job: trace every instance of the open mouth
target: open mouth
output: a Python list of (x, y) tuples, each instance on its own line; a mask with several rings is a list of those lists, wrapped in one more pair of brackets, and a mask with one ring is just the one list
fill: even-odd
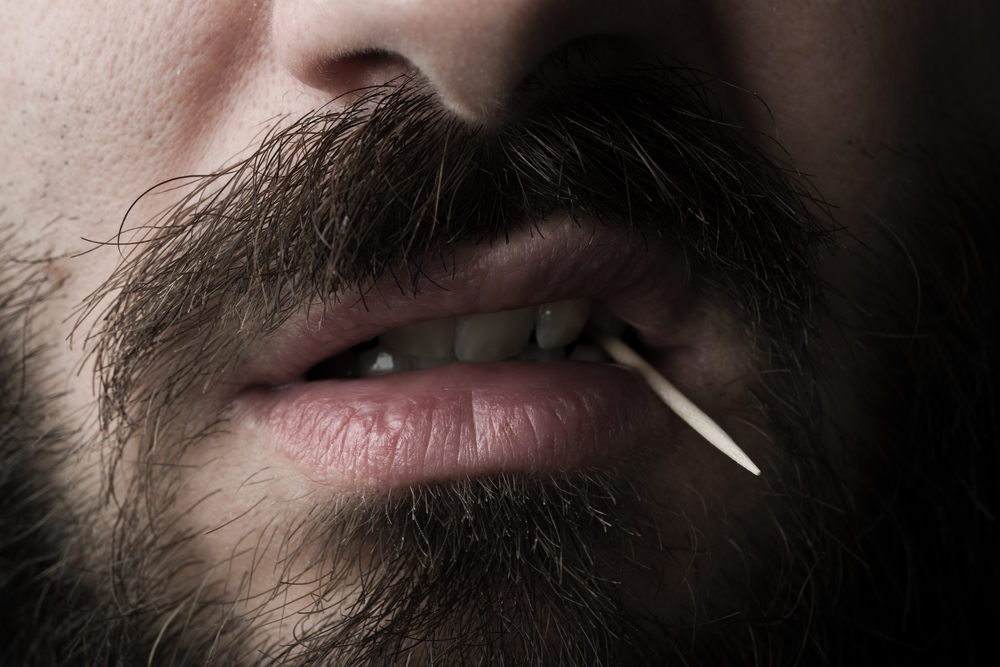
[[(563, 225), (548, 229), (544, 242), (526, 235), (494, 248), (472, 247), (441, 275), (427, 276), (433, 283), (450, 287), (419, 299), (385, 288), (370, 302), (339, 301), (286, 330), (247, 366), (248, 375), (238, 380), (229, 421), (243, 432), (241, 439), (277, 453), (312, 479), (360, 489), (388, 489), (498, 473), (554, 474), (671, 456), (671, 452), (708, 449), (689, 419), (668, 406), (634, 364), (572, 362), (613, 360), (594, 328), (620, 335), (626, 321), (646, 345), (647, 357), (668, 374), (695, 375), (706, 392), (714, 383), (710, 348), (699, 340), (703, 318), (687, 296), (682, 263), (664, 261), (670, 251), (652, 252), (644, 241), (635, 253), (619, 235), (603, 230), (582, 235), (577, 227)], [(615, 318), (603, 304), (613, 304)]]
[(540, 306), (487, 314), (443, 318), (392, 329), (312, 368), (306, 375), (307, 380), (367, 378), (414, 370), (423, 370), (462, 361), (483, 362), (510, 361), (575, 361), (599, 363), (619, 362), (637, 371), (670, 409), (714, 446), (752, 473), (759, 475), (760, 470), (719, 426), (643, 359), (640, 353), (625, 345), (618, 337), (628, 326), (603, 306), (588, 299), (576, 299), (544, 304)]
[(603, 306), (588, 299), (572, 299), (532, 307), (494, 313), (447, 317), (392, 329), (355, 346), (343, 353), (322, 361), (307, 372), (306, 380), (366, 378), (413, 370), (422, 370), (460, 361), (488, 362), (507, 361), (576, 361), (610, 363), (613, 359), (583, 332), (588, 321), (595, 320), (602, 329), (620, 334), (627, 326)]

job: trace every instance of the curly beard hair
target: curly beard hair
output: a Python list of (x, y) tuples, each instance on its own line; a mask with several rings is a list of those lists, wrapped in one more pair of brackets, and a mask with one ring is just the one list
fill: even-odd
[[(972, 654), (986, 643), (969, 613), (975, 596), (988, 601), (997, 591), (995, 493), (988, 484), (998, 467), (990, 373), (996, 366), (998, 272), (979, 259), (998, 247), (996, 204), (986, 195), (1000, 179), (992, 160), (926, 161), (927, 183), (899, 186), (907, 215), (885, 222), (901, 252), (871, 261), (869, 298), (854, 303), (865, 325), (851, 331), (879, 368), (853, 376), (866, 418), (863, 426), (832, 424), (866, 481), (841, 482), (819, 448), (819, 432), (830, 429), (819, 382), (830, 352), (816, 338), (822, 303), (813, 254), (830, 240), (797, 176), (775, 165), (735, 129), (714, 119), (705, 87), (675, 70), (663, 69), (604, 82), (568, 84), (517, 126), (472, 130), (444, 120), (432, 100), (405, 86), (363, 99), (341, 115), (314, 114), (269, 137), (252, 158), (210, 177), (159, 220), (91, 303), (116, 295), (93, 339), (102, 385), (100, 442), (93, 443), (65, 419), (50, 417), (52, 390), (39, 370), (45, 352), (24, 339), (31, 317), (51, 290), (35, 266), (7, 257), (0, 329), (3, 356), (0, 578), (6, 606), (0, 659), (11, 665), (253, 664), (344, 665), (589, 664), (892, 664), (912, 656)], [(759, 364), (750, 419), (773, 436), (773, 457), (787, 462), (783, 479), (766, 480), (784, 541), (740, 544), (746, 569), (728, 581), (740, 613), (694, 598), (690, 623), (668, 624), (643, 610), (634, 590), (616, 583), (629, 572), (650, 588), (663, 587), (667, 569), (696, 572), (701, 544), (663, 544), (648, 490), (623, 468), (547, 478), (504, 475), (322, 505), (294, 526), (272, 526), (255, 540), (285, 555), (281, 587), (233, 612), (250, 572), (231, 574), (225, 595), (202, 584), (226, 564), (191, 562), (195, 532), (163, 521), (181, 473), (164, 472), (219, 425), (213, 417), (153, 455), (152, 433), (176, 431), (192, 401), (192, 389), (250, 356), (255, 345), (293, 313), (351, 289), (364, 296), (387, 278), (417, 293), (423, 261), (446, 261), (453, 243), (501, 241), (512, 226), (531, 224), (557, 208), (637, 235), (663, 234), (681, 245), (703, 290), (731, 305)], [(87, 508), (71, 504), (51, 473), (83, 446), (107, 449), (106, 495)], [(301, 584), (313, 589), (316, 602), (298, 623), (295, 645), (260, 639), (255, 611)], [(139, 457), (122, 499), (111, 495), (125, 445), (139, 439)], [(97, 515), (118, 502), (112, 535), (100, 533)], [(346, 603), (340, 616), (325, 611)]]

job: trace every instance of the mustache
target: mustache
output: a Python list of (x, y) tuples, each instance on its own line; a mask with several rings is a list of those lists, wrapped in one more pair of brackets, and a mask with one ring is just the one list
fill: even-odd
[(813, 325), (820, 293), (812, 256), (828, 236), (816, 210), (824, 207), (796, 172), (769, 159), (750, 135), (717, 118), (706, 83), (690, 70), (658, 66), (604, 78), (572, 76), (550, 89), (518, 119), (494, 126), (472, 126), (442, 108), (432, 93), (411, 78), (373, 89), (342, 110), (320, 109), (266, 136), (253, 155), (212, 175), (169, 180), (154, 191), (182, 184), (190, 187), (180, 201), (147, 225), (126, 229), (128, 215), (115, 242), (126, 252), (118, 271), (86, 302), (80, 321), (107, 303), (99, 329), (89, 333), (103, 391), (101, 414), (104, 427), (128, 418), (129, 405), (176, 400), (198, 380), (218, 371), (305, 306), (371, 290), (387, 277), (416, 293), (427, 261), (447, 261), (448, 249), (464, 243), (494, 243), (561, 210), (580, 224), (601, 224), (644, 235), (666, 236), (682, 246), (693, 273), (740, 311), (740, 318), (752, 330), (796, 331)]
[[(828, 234), (805, 180), (761, 151), (755, 136), (721, 120), (706, 83), (692, 71), (658, 66), (602, 78), (569, 75), (561, 85), (546, 87), (523, 113), (498, 125), (474, 126), (454, 116), (419, 81), (403, 80), (369, 91), (343, 110), (320, 109), (266, 135), (253, 154), (216, 173), (167, 181), (150, 192), (178, 191), (177, 202), (154, 219), (134, 226), (128, 215), (116, 240), (125, 257), (113, 276), (88, 300), (80, 321), (99, 310), (100, 323), (87, 339), (98, 371), (102, 433), (119, 447), (110, 458), (108, 477), (115, 478), (129, 441), (139, 442), (116, 529), (115, 580), (122, 591), (161, 590), (154, 573), (171, 571), (175, 546), (195, 537), (158, 522), (177, 508), (185, 452), (224, 427), (224, 414), (204, 414), (198, 400), (214, 377), (244, 360), (291, 316), (317, 304), (376, 293), (385, 280), (417, 294), (429, 262), (447, 263), (450, 250), (465, 244), (501, 243), (508, 234), (563, 211), (581, 226), (603, 225), (646, 238), (664, 236), (684, 250), (693, 280), (731, 308), (776, 367), (802, 363), (803, 331), (813, 330), (821, 301), (813, 256)], [(484, 592), (508, 592), (510, 578), (549, 560), (548, 555), (495, 548), (528, 522), (538, 544), (567, 544), (565, 572), (531, 575), (528, 599), (519, 601), (518, 613), (533, 620), (536, 609), (576, 609), (576, 600), (589, 599), (582, 611), (557, 618), (554, 629), (608, 627), (598, 647), (589, 649), (590, 631), (569, 632), (567, 642), (539, 635), (513, 647), (516, 653), (536, 644), (585, 647), (567, 655), (567, 665), (624, 650), (655, 664), (665, 644), (662, 628), (639, 629), (649, 619), (629, 620), (615, 586), (589, 583), (634, 563), (586, 564), (616, 551), (604, 538), (600, 517), (615, 517), (607, 540), (642, 546), (658, 527), (640, 509), (646, 489), (627, 490), (632, 469), (582, 480), (492, 480), (414, 491), (412, 496), (366, 505), (351, 497), (346, 509), (321, 505), (294, 527), (280, 526), (287, 552), (330, 567), (325, 594), (332, 595), (357, 569), (348, 554), (359, 545), (385, 539), (363, 584), (372, 595), (344, 621), (317, 628), (309, 651), (320, 657), (350, 647), (349, 661), (409, 647), (407, 636), (438, 640), (439, 618), (424, 616), (429, 598), (454, 612), (443, 631), (470, 638), (492, 633), (505, 608), (471, 609)], [(469, 573), (488, 564), (484, 587), (457, 575), (460, 564)], [(306, 582), (313, 569), (283, 572), (285, 581)], [(430, 589), (403, 586), (414, 570)], [(375, 632), (389, 619), (404, 624), (399, 631)], [(637, 640), (632, 646), (613, 639), (626, 631)], [(460, 642), (442, 642), (453, 647), (457, 664), (462, 664)], [(452, 570), (443, 554), (462, 556)]]

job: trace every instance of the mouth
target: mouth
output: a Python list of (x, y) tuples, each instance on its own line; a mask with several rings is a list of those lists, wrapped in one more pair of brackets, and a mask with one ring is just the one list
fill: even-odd
[(500, 473), (554, 474), (635, 463), (683, 447), (698, 438), (632, 370), (615, 364), (583, 331), (590, 321), (606, 330), (630, 327), (647, 360), (687, 391), (706, 399), (724, 369), (712, 367), (711, 330), (678, 250), (666, 242), (654, 242), (598, 227), (588, 230), (566, 220), (512, 236), (505, 245), (456, 249), (452, 262), (434, 270), (421, 268), (429, 287), (416, 295), (385, 285), (365, 297), (328, 304), (277, 335), (236, 382), (237, 392), (228, 416), (243, 441), (272, 452), (311, 478), (357, 489), (390, 489)]
[(409, 371), (423, 370), (461, 361), (481, 362), (520, 361), (572, 361), (610, 363), (612, 358), (584, 334), (584, 328), (591, 318), (601, 323), (602, 328), (621, 334), (627, 326), (601, 304), (593, 304), (590, 299), (573, 299), (509, 311), (448, 317), (396, 328), (353, 347), (348, 351), (320, 362), (306, 373), (306, 381), (367, 378)]

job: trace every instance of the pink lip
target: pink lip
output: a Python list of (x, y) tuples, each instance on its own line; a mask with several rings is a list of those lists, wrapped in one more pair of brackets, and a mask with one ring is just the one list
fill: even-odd
[(628, 370), (604, 364), (580, 363), (512, 362), (488, 364), (464, 362), (444, 367), (363, 380), (302, 383), (273, 392), (262, 390), (245, 395), (238, 404), (239, 419), (251, 425), (252, 432), (315, 477), (336, 479), (358, 487), (393, 488), (501, 472), (548, 473), (604, 466), (625, 459), (642, 448), (665, 442), (668, 427), (676, 424), (669, 412)]
[(645, 342), (658, 350), (691, 348), (690, 331), (685, 330), (684, 266), (675, 247), (638, 238), (622, 239), (622, 233), (601, 228), (587, 230), (567, 223), (545, 226), (543, 239), (524, 232), (507, 243), (459, 249), (452, 263), (426, 272), (426, 287), (417, 297), (402, 293), (389, 281), (367, 295), (363, 306), (357, 298), (345, 298), (287, 326), (226, 382), (235, 389), (228, 420), (255, 446), (266, 447), (313, 479), (335, 479), (359, 488), (390, 488), (500, 472), (553, 472), (609, 465), (655, 443), (660, 447), (678, 422), (633, 372), (611, 365), (569, 362), (457, 363), (442, 367), (361, 380), (304, 381), (306, 371), (320, 361), (396, 326), (459, 314), (499, 311), (583, 296), (599, 298), (640, 331)]

